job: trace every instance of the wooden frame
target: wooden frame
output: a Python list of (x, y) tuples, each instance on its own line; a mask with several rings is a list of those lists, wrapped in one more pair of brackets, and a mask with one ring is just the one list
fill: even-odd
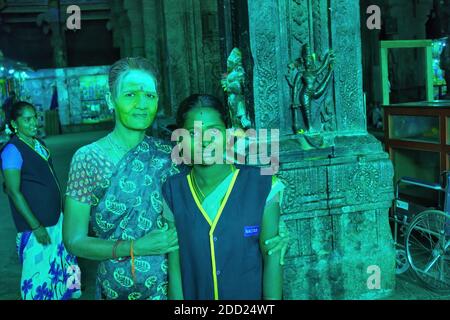
[(425, 75), (426, 97), (427, 101), (433, 101), (434, 99), (433, 77), (432, 56), (432, 40), (391, 40), (387, 41), (381, 41), (380, 50), (381, 83), (382, 105), (389, 105), (390, 101), (389, 91), (388, 70), (388, 50), (395, 48), (424, 48), (425, 52), (425, 66), (426, 70)]
[[(389, 153), (391, 160), (393, 157), (393, 149), (403, 149), (424, 151), (435, 152), (439, 153), (440, 162), (439, 167), (441, 172), (450, 168), (448, 153), (450, 155), (450, 139), (448, 139), (447, 134), (450, 128), (448, 128), (447, 119), (450, 121), (450, 102), (437, 106), (432, 103), (421, 102), (419, 103), (412, 103), (384, 106), (385, 134), (385, 150)], [(392, 138), (390, 136), (390, 117), (395, 115), (412, 116), (429, 116), (438, 117), (439, 121), (439, 136), (440, 140), (439, 143), (427, 142), (418, 142)]]

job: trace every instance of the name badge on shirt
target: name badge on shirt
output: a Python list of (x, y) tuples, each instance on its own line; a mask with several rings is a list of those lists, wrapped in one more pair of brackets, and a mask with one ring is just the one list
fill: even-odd
[(260, 227), (258, 226), (245, 226), (244, 229), (244, 237), (248, 237), (255, 236), (259, 235)]

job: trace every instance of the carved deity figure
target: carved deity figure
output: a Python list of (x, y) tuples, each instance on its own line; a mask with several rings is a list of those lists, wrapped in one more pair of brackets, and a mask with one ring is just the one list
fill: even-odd
[[(302, 47), (301, 57), (288, 65), (288, 74), (286, 77), (291, 88), (293, 115), (293, 120), (294, 133), (298, 133), (309, 132), (313, 126), (312, 109), (311, 105), (313, 100), (321, 97), (325, 92), (333, 71), (333, 62), (335, 58), (333, 51), (331, 50), (326, 54), (321, 64), (317, 63), (315, 53), (311, 52), (310, 46), (305, 43)], [(305, 127), (303, 129), (299, 122), (299, 108), (304, 118)], [(324, 71), (326, 71), (325, 76), (321, 77)]]
[(227, 72), (221, 82), (223, 89), (228, 95), (228, 103), (230, 115), (233, 127), (246, 129), (251, 127), (251, 122), (247, 115), (245, 103), (245, 98), (243, 93), (243, 89), (245, 78), (245, 72), (242, 63), (242, 54), (238, 48), (234, 48), (231, 52), (227, 61)]

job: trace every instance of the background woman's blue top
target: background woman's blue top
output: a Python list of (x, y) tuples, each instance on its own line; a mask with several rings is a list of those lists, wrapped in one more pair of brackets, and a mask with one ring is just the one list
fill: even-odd
[[(17, 150), (22, 160), (20, 167), (21, 172), (21, 183), (20, 190), (24, 196), (33, 213), (43, 226), (47, 227), (56, 225), (59, 219), (62, 208), (62, 199), (58, 181), (54, 171), (51, 158), (45, 157), (22, 141), (17, 136), (13, 136), (5, 147), (0, 151), (2, 155), (0, 159), (2, 170), (18, 168), (12, 168), (20, 164), (20, 159), (16, 152)], [(15, 225), (18, 232), (30, 231), (30, 227), (23, 217), (17, 210), (14, 205), (12, 199), (9, 198), (10, 206)], [(6, 149), (13, 159), (7, 159), (4, 165), (4, 160), (8, 154), (4, 155)], [(43, 141), (39, 141), (42, 148), (46, 146)], [(47, 150), (47, 156), (49, 155)]]

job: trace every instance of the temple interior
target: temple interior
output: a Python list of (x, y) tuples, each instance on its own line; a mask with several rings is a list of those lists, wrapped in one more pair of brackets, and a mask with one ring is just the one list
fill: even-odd
[[(6, 146), (15, 130), (8, 121), (10, 109), (18, 100), (33, 104), (37, 118), (37, 138), (44, 141), (50, 153), (63, 197), (66, 190), (72, 158), (78, 149), (106, 136), (120, 122), (105, 98), (111, 89), (108, 78), (111, 65), (124, 57), (145, 57), (157, 72), (158, 109), (153, 121), (144, 133), (171, 143), (180, 103), (191, 94), (202, 93), (217, 97), (227, 107), (233, 128), (259, 133), (256, 140), (266, 132), (272, 132), (266, 145), (250, 155), (252, 148), (241, 150), (246, 164), (272, 168), (285, 187), (280, 206), (280, 224), (289, 235), (283, 270), (283, 300), (448, 300), (450, 296), (450, 208), (447, 201), (450, 166), (450, 0), (337, 0), (0, 0), (0, 146)], [(0, 196), (0, 300), (21, 300), (22, 272), (17, 234), (10, 208), (12, 201), (5, 184)], [(99, 261), (78, 257), (81, 273), (81, 300), (96, 300), (96, 274)], [(90, 225), (89, 235), (96, 236)]]

